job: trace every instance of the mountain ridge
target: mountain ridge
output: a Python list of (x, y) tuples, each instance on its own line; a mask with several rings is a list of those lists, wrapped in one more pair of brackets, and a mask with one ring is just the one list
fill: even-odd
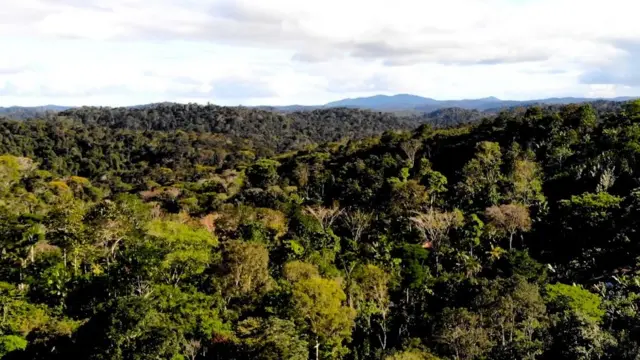
[(354, 107), (373, 110), (415, 110), (423, 112), (427, 112), (445, 108), (460, 108), (470, 110), (485, 110), (518, 106), (525, 106), (537, 104), (546, 105), (559, 105), (564, 104), (589, 102), (601, 100), (612, 101), (628, 101), (634, 99), (634, 97), (597, 98), (579, 97), (556, 97), (540, 99), (526, 100), (503, 100), (493, 96), (476, 99), (446, 100), (437, 100), (432, 98), (406, 94), (400, 94), (391, 96), (381, 95), (351, 99), (344, 99), (328, 103), (323, 107), (333, 107), (337, 106)]
[[(347, 98), (330, 102), (323, 105), (290, 105), (276, 106), (272, 105), (250, 106), (245, 107), (284, 113), (335, 108), (353, 108), (367, 110), (389, 112), (402, 112), (427, 113), (442, 109), (455, 108), (482, 111), (493, 111), (521, 106), (542, 105), (563, 105), (573, 103), (579, 103), (599, 101), (609, 101), (620, 102), (629, 101), (640, 97), (589, 98), (585, 97), (557, 97), (529, 100), (503, 100), (493, 96), (475, 99), (447, 100), (437, 100), (432, 98), (409, 94), (383, 95), (382, 94), (367, 97)], [(56, 113), (75, 108), (80, 108), (85, 106), (71, 106), (46, 105), (42, 106), (23, 107), (19, 106), (0, 107), (0, 116), (16, 119), (23, 119)], [(141, 104), (122, 107), (126, 108), (146, 108), (156, 106), (160, 104), (171, 104), (175, 102), (161, 102), (163, 103)]]

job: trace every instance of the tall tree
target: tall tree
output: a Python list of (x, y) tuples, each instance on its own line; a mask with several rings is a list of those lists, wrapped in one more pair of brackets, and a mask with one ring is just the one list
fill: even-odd
[(491, 230), (501, 235), (503, 234), (507, 236), (509, 241), (509, 249), (513, 250), (513, 237), (519, 232), (525, 232), (530, 230), (532, 226), (529, 211), (525, 206), (518, 204), (507, 204), (509, 205), (492, 206), (484, 212)]
[(292, 297), (295, 315), (308, 330), (314, 344), (315, 358), (320, 359), (321, 349), (326, 358), (340, 358), (346, 351), (342, 342), (350, 337), (354, 323), (355, 311), (344, 304), (346, 296), (337, 280), (324, 279), (316, 276), (294, 282)]
[(424, 242), (423, 246), (427, 248), (432, 249), (435, 255), (436, 263), (437, 270), (439, 266), (439, 256), (443, 243), (448, 240), (449, 232), (462, 224), (463, 216), (461, 212), (457, 210), (450, 212), (445, 212), (439, 211), (431, 207), (427, 212), (421, 213), (417, 213), (411, 220), (422, 234), (424, 238)]
[(354, 277), (359, 289), (358, 294), (358, 305), (359, 311), (367, 320), (369, 328), (373, 330), (372, 319), (381, 328), (377, 332), (377, 336), (380, 346), (384, 352), (387, 348), (388, 343), (387, 338), (389, 330), (389, 316), (391, 309), (391, 304), (388, 287), (390, 279), (390, 275), (376, 265), (369, 264), (364, 266), (357, 270)]
[(486, 206), (495, 205), (500, 199), (501, 194), (499, 190), (503, 175), (501, 171), (502, 159), (502, 152), (498, 143), (484, 141), (477, 144), (475, 157), (468, 162), (462, 169), (463, 178), (461, 182), (456, 185), (461, 198), (466, 200), (468, 204), (478, 206)]

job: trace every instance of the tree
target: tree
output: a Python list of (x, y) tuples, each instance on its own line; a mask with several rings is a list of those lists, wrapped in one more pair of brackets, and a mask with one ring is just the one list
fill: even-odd
[(601, 297), (586, 290), (580, 286), (562, 284), (561, 283), (546, 286), (546, 299), (557, 311), (570, 312), (577, 314), (588, 320), (596, 322), (601, 322), (605, 312), (602, 308), (602, 301)]
[(78, 357), (96, 359), (119, 359), (166, 358), (170, 359), (181, 352), (181, 341), (180, 334), (172, 329), (172, 325), (163, 315), (153, 308), (152, 303), (149, 298), (135, 297), (121, 297), (110, 306), (97, 314), (79, 330), (79, 346), (74, 350), (68, 348), (69, 354), (73, 351)]
[(422, 145), (421, 141), (416, 139), (412, 139), (401, 143), (400, 147), (406, 156), (408, 161), (408, 167), (412, 169), (415, 163), (415, 158), (417, 153)]
[(423, 208), (429, 204), (429, 195), (425, 186), (415, 180), (399, 181), (395, 178), (390, 179), (390, 187), (389, 212), (393, 215), (402, 218), (406, 217), (408, 213)]
[(19, 182), (20, 179), (36, 168), (36, 166), (32, 160), (28, 158), (11, 156), (12, 155), (2, 155), (0, 158), (0, 194), (3, 194), (7, 191), (14, 185)]
[(450, 212), (443, 212), (430, 208), (426, 213), (417, 213), (411, 220), (422, 234), (425, 242), (424, 246), (432, 249), (436, 257), (436, 268), (439, 264), (439, 254), (442, 245), (448, 238), (449, 232), (461, 225), (463, 221), (463, 217), (461, 212), (457, 210)]
[(611, 335), (599, 327), (605, 313), (602, 307), (602, 301), (601, 297), (586, 290), (580, 286), (575, 286), (558, 283), (547, 285), (545, 298), (551, 314), (552, 326), (550, 332), (554, 340), (549, 351), (551, 356), (560, 357), (568, 359), (600, 359), (608, 348), (614, 345), (615, 341)]
[(248, 179), (250, 183), (253, 187), (257, 187), (265, 189), (271, 186), (276, 184), (279, 178), (277, 170), (280, 165), (280, 163), (276, 161), (268, 159), (260, 159), (253, 165), (247, 169), (246, 174)]
[[(622, 202), (621, 197), (602, 192), (597, 194), (587, 193), (572, 196), (568, 199), (559, 201), (558, 209), (550, 220), (556, 235), (554, 239), (563, 239), (559, 241), (549, 239), (548, 248), (552, 253), (555, 261), (567, 261), (570, 265), (569, 269), (578, 271), (587, 276), (594, 276), (592, 271), (585, 271), (585, 264), (597, 264), (596, 273), (600, 273), (624, 266), (621, 262), (625, 260), (624, 252), (618, 252), (616, 257), (614, 250), (619, 248), (616, 239), (620, 239), (617, 223), (621, 217), (620, 210)], [(626, 264), (635, 264), (635, 259)]]
[(437, 360), (441, 359), (428, 352), (420, 350), (407, 350), (405, 351), (401, 351), (389, 356), (385, 357), (385, 360)]
[(307, 360), (309, 357), (308, 345), (306, 341), (302, 340), (293, 322), (274, 317), (267, 318), (269, 319), (255, 318), (249, 318), (243, 321), (238, 324), (237, 334), (246, 350), (242, 351), (247, 358), (262, 360), (278, 360), (282, 359), (301, 360)]
[(525, 206), (518, 204), (507, 204), (509, 205), (492, 206), (485, 211), (485, 215), (492, 230), (498, 233), (508, 236), (509, 240), (509, 249), (512, 250), (513, 236), (519, 232), (525, 232), (531, 230), (531, 220), (529, 215), (529, 211)]
[[(174, 360), (227, 359), (283, 359), (330, 358), (406, 360), (459, 359), (487, 360), (580, 359), (637, 360), (640, 347), (640, 280), (637, 275), (640, 250), (640, 103), (600, 101), (579, 105), (505, 109), (482, 120), (479, 112), (451, 110), (400, 118), (392, 114), (350, 109), (282, 112), (188, 104), (157, 104), (136, 108), (80, 108), (38, 119), (19, 121), (0, 120), (0, 356), (4, 359)], [(443, 123), (475, 122), (442, 129)], [(411, 134), (407, 129), (429, 121)]]
[(418, 173), (421, 179), (420, 183), (426, 186), (431, 205), (435, 205), (436, 201), (441, 200), (442, 195), (447, 192), (448, 179), (440, 172), (433, 170), (432, 165), (428, 159), (422, 158), (420, 162), (420, 165)]
[(307, 328), (314, 341), (315, 358), (319, 360), (321, 347), (326, 347), (325, 351), (330, 358), (339, 358), (345, 351), (342, 345), (343, 341), (350, 337), (354, 323), (355, 311), (344, 304), (346, 296), (337, 281), (315, 277), (301, 279), (294, 284), (292, 295), (295, 315)]
[(299, 163), (293, 172), (294, 178), (298, 186), (302, 189), (304, 189), (306, 197), (308, 197), (308, 190), (307, 186), (308, 186), (311, 173), (309, 166), (305, 163)]
[(317, 220), (322, 227), (323, 232), (327, 232), (331, 227), (337, 218), (342, 214), (343, 210), (339, 208), (336, 203), (333, 207), (329, 208), (318, 206), (309, 206), (305, 208), (305, 212)]
[(201, 342), (197, 340), (191, 340), (183, 347), (185, 347), (184, 352), (186, 356), (187, 356), (189, 360), (195, 360), (199, 354), (200, 350), (201, 350), (202, 346)]
[(388, 319), (389, 313), (391, 309), (391, 304), (389, 294), (388, 284), (390, 280), (390, 275), (377, 266), (371, 264), (360, 267), (356, 272), (354, 276), (354, 280), (358, 287), (358, 305), (359, 311), (367, 320), (370, 329), (372, 328), (371, 323), (372, 316), (379, 317), (376, 321), (381, 330), (377, 335), (380, 345), (383, 351), (387, 349)]
[(462, 169), (463, 179), (457, 186), (458, 191), (463, 199), (466, 199), (469, 204), (473, 204), (478, 201), (478, 205), (494, 205), (500, 200), (499, 184), (503, 177), (500, 168), (502, 164), (502, 154), (498, 143), (488, 142), (479, 142), (476, 147), (476, 156), (466, 164)]
[(640, 118), (640, 100), (634, 100), (625, 105), (625, 109), (626, 115), (633, 121), (637, 122)]
[(221, 268), (222, 276), (221, 280), (225, 295), (227, 299), (244, 296), (257, 295), (261, 294), (268, 289), (270, 278), (268, 269), (269, 259), (268, 251), (262, 244), (239, 241), (229, 241), (223, 245)]
[(0, 336), (0, 358), (12, 352), (26, 349), (28, 343), (26, 339), (16, 335), (7, 335), (3, 336)]
[(487, 327), (490, 337), (495, 344), (494, 353), (497, 358), (503, 358), (534, 359), (543, 352), (543, 334), (548, 322), (545, 304), (537, 286), (529, 283), (522, 277), (516, 276), (508, 279), (500, 279), (492, 282), (484, 288), (479, 300), (483, 309), (482, 314), (488, 321)]
[(447, 308), (443, 311), (442, 318), (437, 333), (437, 341), (451, 353), (452, 353), (455, 359), (473, 359), (481, 356), (489, 352), (493, 344), (490, 339), (488, 332), (482, 323), (480, 316), (463, 308), (453, 309)]
[(284, 277), (289, 281), (295, 283), (304, 280), (306, 280), (320, 276), (318, 270), (317, 266), (307, 263), (300, 261), (294, 261), (287, 263), (284, 267)]
[(373, 213), (365, 212), (359, 209), (351, 212), (343, 212), (344, 216), (345, 222), (350, 232), (355, 243), (358, 243), (363, 234), (366, 230), (371, 224), (373, 217)]
[(562, 115), (568, 125), (572, 128), (577, 129), (584, 132), (592, 130), (596, 126), (597, 122), (597, 117), (595, 112), (593, 108), (590, 104), (583, 104), (579, 105), (575, 104), (571, 104), (563, 108), (563, 113)]
[(538, 164), (532, 160), (522, 159), (516, 159), (514, 162), (513, 169), (509, 177), (510, 183), (510, 188), (509, 197), (512, 201), (523, 204), (527, 206), (538, 203), (544, 200), (544, 196), (542, 193), (542, 187), (541, 170)]
[(204, 228), (199, 226), (194, 226), (174, 221), (158, 220), (153, 220), (149, 225), (147, 232), (156, 246), (163, 255), (159, 268), (167, 283), (177, 285), (182, 281), (196, 275), (202, 274), (212, 261), (212, 251), (218, 244), (217, 238)]

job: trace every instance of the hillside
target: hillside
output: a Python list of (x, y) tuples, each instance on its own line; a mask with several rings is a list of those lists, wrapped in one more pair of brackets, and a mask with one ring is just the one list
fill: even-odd
[[(501, 110), (519, 107), (565, 105), (573, 103), (595, 103), (603, 101), (614, 102), (624, 102), (634, 99), (630, 97), (621, 97), (610, 99), (582, 98), (552, 98), (521, 101), (501, 100), (495, 97), (490, 97), (479, 99), (457, 100), (438, 100), (407, 94), (400, 94), (391, 96), (383, 95), (334, 101), (323, 105), (316, 105), (260, 106), (235, 108), (240, 112), (242, 108), (245, 115), (252, 109), (258, 111), (278, 112), (286, 114), (294, 112), (310, 112), (316, 110), (339, 108), (345, 108), (389, 112), (403, 116), (410, 115), (423, 115), (450, 108), (483, 111), (490, 115)], [(79, 108), (51, 105), (36, 107), (16, 107), (0, 108), (0, 118), (5, 117), (9, 119), (20, 120), (54, 115), (67, 110), (74, 114), (81, 114), (93, 111), (98, 111), (96, 107), (83, 107)], [(223, 108), (234, 108), (211, 105), (183, 104), (164, 102), (165, 103), (145, 104), (114, 108), (100, 108), (100, 111), (110, 111), (118, 116), (130, 110), (143, 110), (159, 108), (169, 108), (173, 106), (181, 106), (185, 109), (193, 108), (198, 109), (203, 108), (197, 116), (204, 117), (207, 122), (211, 120), (202, 115), (203, 110), (212, 112), (214, 117)], [(132, 116), (139, 118), (141, 115), (133, 112)]]
[[(218, 121), (207, 124), (188, 116), (195, 109), (164, 105), (142, 117), (140, 110), (78, 109), (59, 119), (0, 122), (0, 319), (0, 358), (14, 360), (110, 359), (297, 359), (469, 359), (578, 359), (633, 360), (640, 349), (638, 333), (640, 235), (637, 230), (640, 213), (640, 101), (598, 111), (588, 104), (523, 108), (449, 129), (426, 125), (345, 142), (316, 144), (299, 151), (259, 153), (249, 139), (230, 135), (242, 123), (267, 113), (243, 109), (215, 109)], [(347, 122), (354, 131), (376, 113), (349, 110), (313, 112), (309, 122)], [(440, 114), (457, 123), (471, 118), (461, 109)], [(264, 129), (270, 128), (282, 115), (272, 114)], [(217, 134), (202, 130), (219, 128), (229, 133)]]
[(346, 107), (366, 109), (371, 109), (381, 111), (407, 111), (411, 110), (421, 112), (432, 112), (436, 110), (448, 108), (459, 108), (463, 109), (483, 111), (495, 109), (502, 109), (525, 106), (538, 105), (542, 106), (549, 105), (564, 105), (574, 103), (588, 103), (603, 100), (607, 101), (624, 102), (633, 99), (628, 97), (623, 97), (611, 99), (593, 98), (552, 98), (520, 101), (506, 100), (502, 100), (495, 97), (490, 97), (478, 99), (450, 100), (437, 100), (414, 95), (402, 94), (393, 96), (379, 95), (369, 97), (350, 99), (346, 99), (328, 103), (323, 107)]
[(331, 102), (324, 105), (324, 107), (346, 107), (361, 108), (381, 110), (401, 110), (414, 109), (422, 106), (435, 105), (439, 103), (436, 100), (408, 94), (401, 94), (392, 96), (380, 95), (365, 98), (347, 99)]
[(279, 151), (299, 148), (318, 142), (337, 141), (346, 138), (361, 138), (378, 134), (390, 129), (408, 129), (418, 125), (417, 119), (401, 118), (388, 113), (382, 113), (356, 109), (323, 109), (306, 112), (296, 112), (285, 114), (252, 108), (236, 107), (222, 107), (213, 105), (179, 104), (160, 104), (149, 107), (123, 108), (106, 108), (84, 107), (60, 112), (59, 116), (76, 120), (86, 125), (94, 125), (117, 129), (168, 131), (173, 130), (193, 131), (203, 133), (209, 132), (246, 138), (261, 146), (273, 148)]
[(45, 105), (47, 106), (27, 107), (21, 107), (17, 106), (11, 107), (0, 107), (0, 119), (4, 117), (11, 119), (19, 120), (40, 117), (56, 114), (57, 113), (69, 109), (69, 107), (53, 105)]

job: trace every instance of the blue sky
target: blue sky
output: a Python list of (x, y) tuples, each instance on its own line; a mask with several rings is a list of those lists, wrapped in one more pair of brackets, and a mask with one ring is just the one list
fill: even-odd
[(495, 96), (505, 99), (528, 99), (561, 96), (611, 97), (640, 95), (640, 34), (640, 24), (635, 18), (640, 6), (635, 0), (498, 0), (304, 0), (18, 0), (3, 0), (0, 18), (0, 106), (56, 104), (67, 105), (129, 105), (163, 101), (213, 103), (225, 105), (294, 104), (319, 104), (343, 98), (379, 94), (410, 93), (440, 99), (453, 99)]

